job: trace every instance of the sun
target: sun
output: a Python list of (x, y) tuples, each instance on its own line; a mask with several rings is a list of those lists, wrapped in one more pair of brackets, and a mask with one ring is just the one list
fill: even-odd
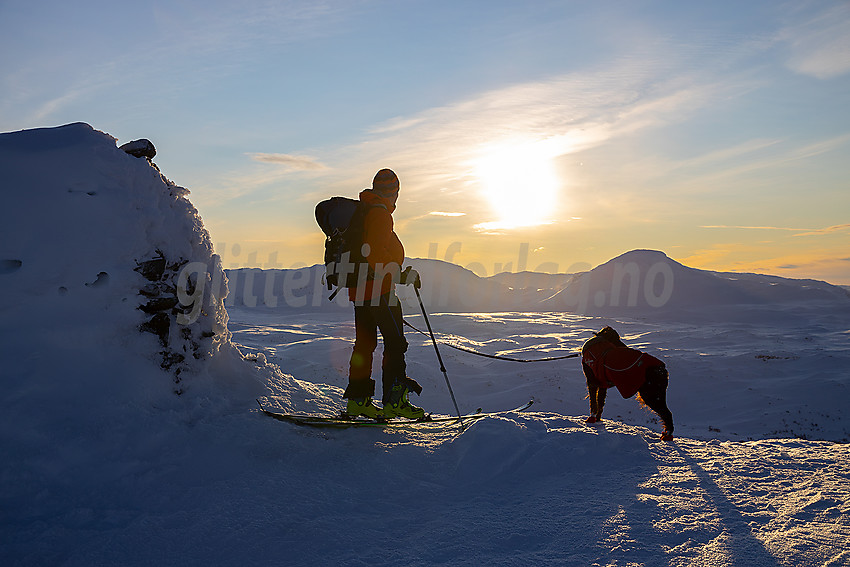
[(560, 183), (550, 155), (535, 144), (514, 144), (487, 151), (485, 156), (475, 162), (474, 175), (478, 178), (483, 195), (492, 208), (496, 220), (476, 225), (481, 230), (509, 229), (536, 226), (550, 223), (557, 196)]

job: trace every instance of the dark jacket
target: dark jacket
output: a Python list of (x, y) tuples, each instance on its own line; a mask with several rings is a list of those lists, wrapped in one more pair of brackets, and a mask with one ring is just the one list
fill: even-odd
[[(362, 299), (367, 301), (390, 292), (393, 288), (393, 277), (397, 275), (404, 260), (404, 250), (403, 245), (394, 231), (392, 213), (395, 209), (395, 205), (392, 200), (383, 197), (369, 189), (361, 191), (359, 200), (371, 206), (364, 217), (363, 242), (369, 246), (369, 253), (366, 257), (367, 262), (379, 275), (384, 274), (378, 285), (375, 280), (367, 279), (362, 286), (355, 288), (349, 288), (349, 297), (351, 301)], [(393, 265), (393, 270), (387, 271), (389, 265)]]

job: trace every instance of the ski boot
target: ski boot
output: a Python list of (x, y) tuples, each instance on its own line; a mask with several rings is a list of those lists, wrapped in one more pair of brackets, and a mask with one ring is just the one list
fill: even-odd
[(343, 416), (351, 418), (362, 416), (374, 419), (384, 419), (383, 410), (375, 405), (371, 397), (363, 397), (365, 398), (348, 399), (347, 406)]
[(421, 420), (425, 419), (425, 411), (421, 408), (414, 405), (409, 402), (408, 397), (409, 392), (407, 386), (400, 384), (395, 384), (391, 390), (389, 400), (384, 405), (383, 411), (385, 418), (402, 417), (410, 419)]

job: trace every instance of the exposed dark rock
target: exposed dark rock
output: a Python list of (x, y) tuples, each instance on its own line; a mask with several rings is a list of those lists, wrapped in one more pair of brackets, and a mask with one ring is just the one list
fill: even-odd
[(161, 287), (155, 284), (150, 284), (143, 287), (139, 289), (139, 294), (148, 297), (158, 297), (161, 293)]
[(153, 333), (158, 336), (162, 345), (165, 346), (168, 344), (168, 339), (171, 321), (171, 319), (168, 314), (160, 312), (155, 314), (151, 319), (143, 323), (139, 327), (141, 331)]
[(139, 139), (123, 144), (119, 149), (135, 157), (144, 158), (150, 160), (154, 158), (156, 154), (156, 150), (152, 142), (147, 139)]
[(167, 311), (175, 307), (178, 303), (177, 297), (154, 297), (138, 308), (144, 312), (151, 314), (163, 311)]
[(163, 360), (160, 366), (165, 369), (171, 369), (172, 367), (185, 361), (185, 356), (179, 353), (165, 351), (161, 354), (163, 355)]
[(166, 261), (164, 257), (160, 257), (140, 262), (134, 270), (150, 281), (156, 282), (161, 280), (166, 268)]
[[(189, 325), (178, 323), (194, 310), (196, 304), (182, 305), (179, 300), (177, 286), (181, 271), (189, 261), (181, 258), (176, 260), (168, 259), (161, 251), (157, 250), (158, 257), (139, 262), (134, 269), (150, 282), (139, 287), (139, 294), (143, 299), (137, 309), (152, 316), (139, 326), (140, 331), (153, 333), (157, 335), (163, 348), (160, 352), (162, 368), (169, 371), (174, 379), (175, 391), (179, 396), (183, 391), (181, 373), (190, 368), (188, 360), (203, 358), (216, 334), (211, 331), (202, 331), (194, 321)], [(183, 292), (190, 297), (194, 295), (197, 285), (205, 285), (192, 278), (186, 278)]]

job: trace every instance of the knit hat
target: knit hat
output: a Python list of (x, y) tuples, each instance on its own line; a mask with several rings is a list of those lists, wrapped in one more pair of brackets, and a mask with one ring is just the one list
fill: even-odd
[(389, 169), (380, 169), (374, 178), (372, 184), (372, 190), (384, 196), (391, 196), (399, 191), (399, 180), (395, 173)]

